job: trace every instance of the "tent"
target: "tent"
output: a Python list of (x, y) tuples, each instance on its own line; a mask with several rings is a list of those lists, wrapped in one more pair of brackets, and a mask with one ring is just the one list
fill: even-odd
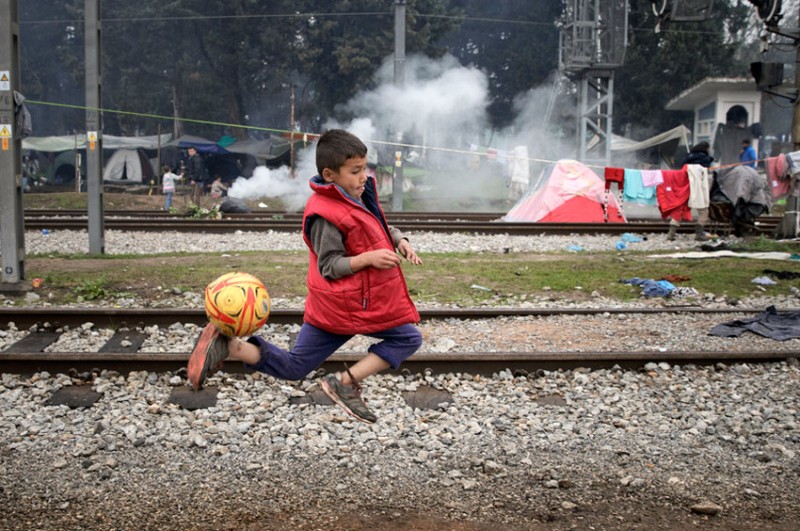
[[(517, 202), (504, 217), (504, 221), (522, 221), (546, 223), (598, 223), (606, 221), (618, 223), (626, 221), (616, 197), (610, 193), (606, 193), (604, 180), (582, 163), (574, 160), (563, 159), (543, 170), (538, 182), (544, 184), (530, 188)], [(604, 205), (607, 201), (607, 221)]]
[(147, 183), (156, 176), (149, 159), (142, 149), (117, 149), (104, 164), (103, 177), (103, 181), (123, 181), (127, 183)]

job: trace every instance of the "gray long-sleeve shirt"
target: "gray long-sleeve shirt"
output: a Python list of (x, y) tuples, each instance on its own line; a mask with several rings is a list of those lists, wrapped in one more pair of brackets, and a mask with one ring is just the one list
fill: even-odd
[[(310, 221), (309, 228), (309, 234), (312, 247), (318, 258), (318, 266), (320, 274), (326, 279), (334, 280), (354, 273), (350, 264), (350, 256), (346, 255), (344, 236), (334, 224), (321, 217), (317, 216)], [(390, 226), (390, 232), (395, 249), (404, 236), (400, 230)]]

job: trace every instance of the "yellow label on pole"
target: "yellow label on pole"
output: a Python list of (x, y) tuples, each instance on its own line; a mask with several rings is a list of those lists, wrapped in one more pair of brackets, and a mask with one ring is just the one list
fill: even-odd
[(8, 151), (9, 149), (9, 139), (4, 137), (3, 139), (2, 137), (2, 150), (4, 151)]

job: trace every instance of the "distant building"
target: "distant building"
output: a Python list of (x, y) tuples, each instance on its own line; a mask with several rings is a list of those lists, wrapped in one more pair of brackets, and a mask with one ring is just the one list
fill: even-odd
[(789, 100), (771, 96), (758, 90), (753, 78), (706, 78), (681, 93), (668, 102), (665, 108), (669, 110), (693, 112), (692, 145), (705, 140), (711, 144), (714, 156), (722, 164), (738, 162), (742, 139), (751, 138), (759, 156), (770, 155), (777, 145), (790, 140), (792, 113), (785, 110)]

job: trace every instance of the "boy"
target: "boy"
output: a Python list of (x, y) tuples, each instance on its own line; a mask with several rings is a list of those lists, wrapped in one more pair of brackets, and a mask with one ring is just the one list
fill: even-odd
[(397, 252), (415, 266), (422, 263), (410, 243), (398, 230), (388, 226), (378, 200), (375, 179), (367, 177), (367, 148), (357, 137), (345, 131), (334, 129), (321, 135), (316, 148), (316, 161), (319, 174), (309, 181), (313, 192), (306, 205), (303, 220), (303, 238), (309, 248), (308, 291), (304, 313), (304, 321), (293, 349), (288, 352), (259, 337), (250, 337), (247, 341), (223, 336), (213, 324), (206, 325), (188, 362), (188, 378), (196, 390), (224, 359), (243, 361), (246, 367), (280, 378), (294, 380), (302, 379), (357, 333), (382, 340), (369, 347), (367, 355), (342, 373), (329, 374), (320, 383), (321, 390), (349, 414), (366, 423), (374, 423), (377, 419), (360, 397), (362, 379), (391, 367), (395, 369), (421, 346), (422, 338), (415, 324), (421, 319), (408, 293)]

